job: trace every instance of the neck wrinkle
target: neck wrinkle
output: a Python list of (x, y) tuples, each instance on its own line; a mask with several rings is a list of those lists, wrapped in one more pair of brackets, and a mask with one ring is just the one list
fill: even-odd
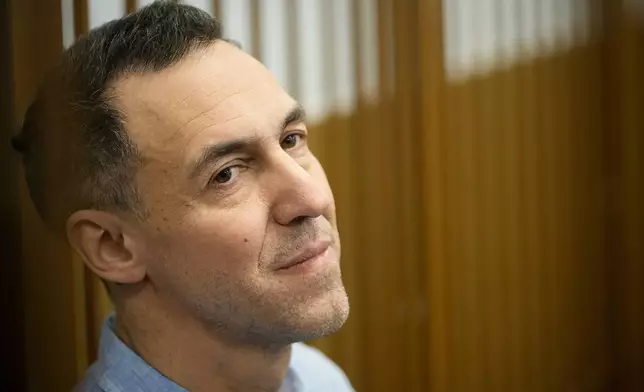
[(184, 312), (169, 311), (166, 307), (150, 306), (150, 301), (146, 301), (145, 306), (139, 306), (139, 299), (130, 298), (127, 302), (117, 303), (115, 333), (124, 343), (152, 367), (173, 382), (190, 391), (255, 392), (278, 392), (287, 374), (291, 355), (291, 345), (272, 347), (243, 346), (227, 343), (213, 332), (206, 329), (203, 324)]

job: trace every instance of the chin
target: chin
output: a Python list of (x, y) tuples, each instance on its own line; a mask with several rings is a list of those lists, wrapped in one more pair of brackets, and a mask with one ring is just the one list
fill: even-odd
[(343, 287), (329, 292), (326, 298), (315, 301), (318, 303), (309, 303), (306, 308), (301, 310), (298, 324), (293, 326), (293, 335), (291, 339), (291, 343), (313, 340), (328, 336), (339, 331), (345, 323), (348, 318), (350, 309), (348, 298)]

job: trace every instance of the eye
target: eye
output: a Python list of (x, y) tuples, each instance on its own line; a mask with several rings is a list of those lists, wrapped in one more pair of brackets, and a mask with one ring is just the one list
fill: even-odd
[(214, 175), (211, 180), (212, 183), (225, 184), (231, 181), (238, 175), (240, 168), (239, 166), (230, 166), (223, 169)]
[(297, 133), (292, 133), (283, 138), (281, 145), (283, 149), (291, 149), (297, 147), (304, 137), (304, 135)]

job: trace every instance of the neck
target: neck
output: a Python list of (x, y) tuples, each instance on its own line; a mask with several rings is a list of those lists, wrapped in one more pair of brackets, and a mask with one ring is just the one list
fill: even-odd
[(270, 347), (244, 346), (227, 342), (194, 318), (184, 312), (170, 311), (166, 308), (158, 306), (151, 306), (147, 300), (143, 307), (134, 299), (117, 304), (116, 332), (120, 339), (155, 369), (177, 384), (190, 391), (206, 391), (273, 392), (279, 389), (286, 375), (290, 359), (291, 346)]

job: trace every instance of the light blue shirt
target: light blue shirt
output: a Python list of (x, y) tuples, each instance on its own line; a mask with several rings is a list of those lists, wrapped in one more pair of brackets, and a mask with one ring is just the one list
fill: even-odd
[[(107, 318), (102, 328), (99, 349), (99, 358), (87, 371), (84, 380), (74, 390), (80, 392), (182, 392), (186, 390), (164, 376), (149, 365), (118, 338), (114, 332), (114, 315)], [(279, 392), (355, 392), (342, 370), (322, 353), (314, 348), (301, 343), (292, 344), (291, 359), (287, 373)]]

